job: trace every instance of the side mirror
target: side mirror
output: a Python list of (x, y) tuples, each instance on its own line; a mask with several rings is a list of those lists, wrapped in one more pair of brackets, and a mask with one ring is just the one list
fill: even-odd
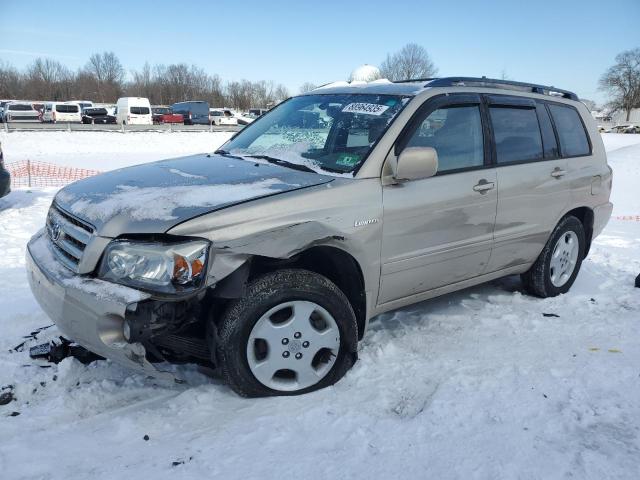
[(397, 160), (397, 164), (394, 179), (401, 181), (406, 180), (414, 180), (432, 177), (437, 173), (438, 165), (438, 158), (437, 151), (431, 147), (408, 147), (401, 152)]

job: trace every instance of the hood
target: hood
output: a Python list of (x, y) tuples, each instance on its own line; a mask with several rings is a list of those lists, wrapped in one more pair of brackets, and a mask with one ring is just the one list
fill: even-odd
[(93, 225), (100, 236), (116, 237), (122, 234), (149, 233), (163, 233), (180, 223), (200, 215), (251, 200), (327, 183), (334, 179), (329, 176), (296, 170), (262, 162), (256, 163), (226, 156), (202, 154), (172, 159), (115, 170), (76, 182), (65, 187), (55, 197), (54, 202), (62, 209)]

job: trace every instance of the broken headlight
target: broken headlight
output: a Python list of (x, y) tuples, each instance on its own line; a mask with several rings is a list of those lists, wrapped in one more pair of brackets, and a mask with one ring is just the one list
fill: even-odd
[(103, 257), (99, 275), (102, 279), (142, 289), (155, 291), (163, 293), (175, 293), (193, 290), (200, 287), (206, 274), (206, 268), (210, 243), (205, 240), (194, 240), (176, 243), (143, 242), (124, 240), (115, 240), (108, 246)]

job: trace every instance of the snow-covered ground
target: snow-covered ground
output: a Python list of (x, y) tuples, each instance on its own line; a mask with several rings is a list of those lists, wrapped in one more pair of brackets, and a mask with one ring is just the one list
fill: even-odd
[[(640, 222), (613, 219), (594, 245), (570, 294), (544, 301), (521, 294), (518, 278), (508, 278), (374, 318), (362, 345), (360, 359), (351, 372), (334, 387), (296, 398), (240, 399), (224, 386), (190, 370), (190, 384), (168, 388), (106, 361), (85, 366), (71, 358), (52, 366), (30, 360), (26, 348), (10, 351), (26, 339), (25, 348), (57, 337), (55, 327), (42, 331), (36, 340), (22, 338), (37, 328), (51, 324), (31, 297), (24, 270), (25, 241), (42, 225), (54, 190), (16, 191), (0, 201), (0, 386), (17, 398), (0, 409), (0, 479), (227, 478), (294, 478), (572, 479), (640, 479), (640, 290), (633, 288), (633, 279), (640, 271)], [(45, 132), (0, 134), (7, 161), (35, 159), (104, 170), (139, 161), (215, 149), (225, 139), (216, 134), (74, 134)], [(640, 135), (603, 135), (614, 172), (614, 215), (640, 215)]]

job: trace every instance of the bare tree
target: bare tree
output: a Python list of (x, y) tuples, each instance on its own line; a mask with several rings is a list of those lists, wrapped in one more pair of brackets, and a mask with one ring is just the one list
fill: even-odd
[(104, 52), (91, 55), (85, 68), (85, 72), (94, 77), (97, 95), (101, 102), (111, 99), (117, 98), (122, 92), (125, 73), (124, 69), (116, 55), (112, 52)]
[(600, 88), (608, 92), (611, 98), (610, 106), (615, 110), (626, 110), (626, 122), (630, 119), (631, 110), (640, 106), (640, 48), (636, 48), (619, 53), (615, 58), (616, 63), (607, 70), (600, 80)]
[(13, 66), (0, 60), (0, 98), (7, 99), (17, 98), (22, 96), (22, 88), (23, 80), (21, 74)]
[(70, 95), (73, 76), (71, 72), (61, 63), (49, 58), (36, 58), (33, 62), (27, 69), (24, 80), (22, 91), (23, 96), (34, 99), (39, 99), (60, 100), (66, 98)]
[(393, 54), (388, 54), (381, 66), (381, 73), (383, 78), (387, 78), (391, 81), (434, 77), (438, 72), (428, 53), (424, 47), (414, 43), (409, 43), (399, 51)]
[(318, 87), (314, 84), (310, 82), (305, 82), (300, 88), (300, 93), (306, 93), (311, 91), (317, 88)]

